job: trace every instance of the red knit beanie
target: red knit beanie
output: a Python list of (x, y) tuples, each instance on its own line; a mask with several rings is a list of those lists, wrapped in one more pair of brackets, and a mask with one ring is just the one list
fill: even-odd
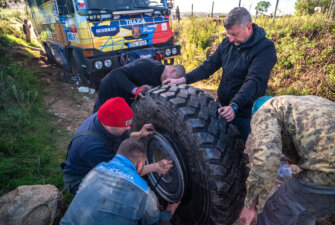
[(115, 97), (108, 100), (100, 107), (97, 113), (98, 120), (103, 124), (108, 126), (117, 127), (127, 127), (131, 125), (132, 123), (134, 114), (132, 110), (123, 98), (119, 97)]

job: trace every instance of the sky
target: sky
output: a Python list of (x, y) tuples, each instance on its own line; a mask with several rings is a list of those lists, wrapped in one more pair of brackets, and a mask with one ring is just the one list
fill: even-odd
[[(175, 6), (179, 6), (180, 12), (190, 12), (192, 3), (193, 5), (194, 12), (210, 12), (212, 7), (213, 0), (175, 0)], [(239, 0), (214, 0), (214, 13), (228, 13), (231, 9), (239, 5)], [(277, 15), (286, 14), (294, 14), (294, 8), (296, 0), (279, 0)], [(252, 15), (255, 15), (255, 7), (260, 0), (241, 0), (241, 6), (242, 6), (249, 10)], [(266, 14), (270, 14), (274, 11), (276, 0), (265, 0), (270, 2), (271, 6)]]

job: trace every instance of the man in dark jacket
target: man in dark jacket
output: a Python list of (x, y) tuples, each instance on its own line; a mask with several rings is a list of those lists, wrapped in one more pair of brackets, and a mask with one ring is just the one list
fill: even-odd
[[(63, 173), (63, 179), (66, 190), (75, 195), (82, 180), (88, 172), (98, 164), (102, 162), (108, 162), (114, 157), (121, 142), (128, 137), (143, 137), (152, 134), (154, 127), (150, 124), (145, 124), (140, 131), (129, 133), (134, 113), (122, 97), (118, 97), (110, 99), (100, 107), (99, 111), (88, 118), (84, 122), (77, 130), (69, 146), (65, 162), (61, 164), (61, 166)], [(167, 160), (162, 160), (160, 161), (149, 165), (145, 165), (141, 175), (145, 175), (154, 171), (163, 174), (167, 173), (172, 166), (172, 162)]]
[(104, 102), (110, 98), (115, 97), (123, 97), (130, 106), (134, 98), (140, 97), (142, 91), (143, 85), (157, 86), (161, 84), (162, 81), (171, 78), (179, 78), (185, 75), (185, 68), (180, 65), (164, 65), (156, 60), (150, 59), (138, 59), (119, 68), (113, 70), (104, 77), (101, 82), (98, 96), (94, 106), (93, 112), (97, 112), (99, 108)]
[(168, 79), (162, 84), (178, 84), (185, 83), (189, 84), (204, 79), (206, 79), (221, 67), (223, 69), (221, 81), (217, 93), (219, 102), (222, 106), (218, 111), (223, 118), (237, 126), (242, 138), (246, 141), (247, 137), (250, 132), (250, 127), (251, 109), (254, 101), (259, 97), (265, 94), (266, 89), (270, 73), (277, 60), (275, 47), (273, 42), (265, 37), (266, 34), (264, 29), (252, 23), (250, 14), (244, 7), (236, 7), (229, 12), (224, 22), (228, 37), (224, 39), (215, 52), (201, 65), (183, 77), (178, 79)]

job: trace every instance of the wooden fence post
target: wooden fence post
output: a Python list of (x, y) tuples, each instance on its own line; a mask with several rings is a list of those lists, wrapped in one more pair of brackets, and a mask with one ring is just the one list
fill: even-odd
[(213, 0), (212, 5), (211, 18), (213, 18), (213, 14), (214, 6), (214, 2)]
[(332, 0), (330, 4), (330, 5), (327, 17), (328, 20), (331, 20), (335, 18), (335, 0)]
[(279, 0), (277, 0), (276, 3), (274, 12), (273, 17), (274, 19), (276, 16), (277, 9), (279, 1)]

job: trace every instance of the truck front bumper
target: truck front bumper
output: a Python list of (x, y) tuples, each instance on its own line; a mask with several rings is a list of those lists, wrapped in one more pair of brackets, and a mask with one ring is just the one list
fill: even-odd
[(92, 74), (100, 72), (108, 72), (113, 69), (120, 67), (128, 63), (140, 58), (151, 58), (159, 61), (163, 61), (174, 58), (180, 55), (181, 53), (180, 49), (180, 45), (171, 44), (171, 45), (156, 47), (151, 47), (141, 48), (129, 50), (120, 51), (117, 53), (113, 52), (110, 54), (106, 54), (96, 57), (89, 58), (85, 58), (85, 64), (88, 74)]

